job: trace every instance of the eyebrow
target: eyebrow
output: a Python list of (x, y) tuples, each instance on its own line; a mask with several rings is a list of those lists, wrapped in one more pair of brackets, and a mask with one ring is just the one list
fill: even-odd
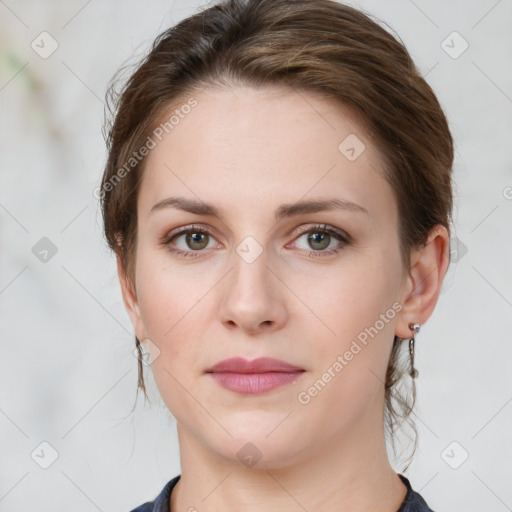
[[(369, 215), (368, 210), (356, 203), (338, 198), (304, 200), (294, 203), (283, 204), (278, 207), (275, 214), (276, 221), (302, 214), (336, 210), (349, 211)], [(199, 200), (189, 199), (182, 197), (170, 197), (157, 202), (151, 209), (149, 214), (169, 208), (177, 208), (194, 214), (212, 216), (224, 220), (224, 217), (221, 210), (215, 206)]]

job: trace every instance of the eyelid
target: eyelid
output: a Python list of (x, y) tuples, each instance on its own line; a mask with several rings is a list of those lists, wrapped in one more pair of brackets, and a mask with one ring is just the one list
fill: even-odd
[(300, 236), (304, 234), (309, 232), (313, 232), (316, 230), (320, 231), (324, 231), (328, 233), (333, 233), (340, 237), (346, 244), (353, 242), (351, 236), (347, 233), (326, 223), (318, 223), (312, 226), (301, 226), (297, 235), (294, 240)]
[(213, 237), (213, 227), (199, 224), (189, 224), (184, 226), (179, 227), (167, 233), (161, 238), (160, 243), (164, 245), (170, 243), (172, 239), (182, 234), (185, 234), (191, 231), (195, 231), (208, 234)]

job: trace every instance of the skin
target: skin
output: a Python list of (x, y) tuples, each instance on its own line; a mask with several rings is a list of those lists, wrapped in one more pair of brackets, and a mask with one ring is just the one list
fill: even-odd
[[(399, 250), (397, 205), (392, 189), (383, 177), (382, 157), (352, 112), (312, 92), (298, 93), (283, 87), (207, 87), (194, 96), (199, 103), (148, 155), (138, 198), (138, 237), (134, 284), (128, 279), (118, 258), (118, 268), (124, 302), (139, 340), (150, 339), (160, 352), (151, 367), (162, 399), (177, 421), (182, 475), (170, 498), (171, 510), (205, 512), (222, 510), (261, 511), (335, 510), (397, 512), (407, 490), (388, 461), (383, 426), (385, 375), (394, 335), (410, 338), (409, 323), (425, 323), (435, 307), (448, 263), (448, 232), (441, 225), (432, 230), (427, 246), (411, 253), (411, 269), (403, 268)], [(243, 395), (224, 389), (204, 371), (218, 361), (234, 356), (252, 359), (263, 356), (279, 358), (306, 370), (296, 381), (261, 395)], [(317, 381), (366, 327), (372, 326), (397, 301), (402, 308), (307, 405), (301, 404), (296, 396)], [(321, 211), (275, 221), (274, 212), (282, 203), (329, 197), (343, 198), (366, 208), (368, 214), (351, 211)], [(223, 219), (191, 213), (170, 207), (149, 213), (154, 204), (173, 195), (215, 204), (223, 213)], [(333, 237), (323, 245), (298, 232), (301, 226), (321, 235), (324, 231), (313, 228), (319, 223), (337, 228), (351, 237), (349, 245)], [(356, 134), (367, 148), (355, 161), (349, 161), (337, 148), (349, 134)], [(199, 224), (211, 234), (192, 241), (183, 234), (166, 246), (161, 241), (178, 227)], [(247, 236), (253, 236), (263, 253), (249, 264), (235, 250)], [(244, 465), (236, 454), (249, 441), (261, 452), (261, 459), (253, 466)], [(170, 251), (170, 247), (194, 253), (197, 257), (182, 257)], [(337, 246), (338, 254), (317, 256)]]

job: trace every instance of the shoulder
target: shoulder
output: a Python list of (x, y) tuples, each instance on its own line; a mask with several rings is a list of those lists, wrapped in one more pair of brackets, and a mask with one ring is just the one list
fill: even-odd
[(181, 476), (181, 474), (171, 479), (171, 480), (166, 483), (164, 487), (159, 494), (154, 500), (146, 502), (131, 511), (132, 512), (170, 512), (169, 507), (169, 500), (172, 490), (175, 486), (179, 480)]
[(413, 490), (409, 481), (405, 476), (399, 474), (399, 476), (406, 486), (408, 490), (404, 501), (401, 506), (397, 512), (434, 512), (427, 504), (421, 495)]

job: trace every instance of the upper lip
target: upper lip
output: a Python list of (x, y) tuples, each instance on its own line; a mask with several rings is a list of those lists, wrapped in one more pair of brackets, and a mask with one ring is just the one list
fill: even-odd
[(206, 370), (207, 373), (232, 372), (235, 373), (254, 373), (277, 372), (289, 372), (304, 371), (303, 369), (281, 360), (265, 357), (258, 358), (251, 361), (240, 357), (235, 357), (223, 360)]

